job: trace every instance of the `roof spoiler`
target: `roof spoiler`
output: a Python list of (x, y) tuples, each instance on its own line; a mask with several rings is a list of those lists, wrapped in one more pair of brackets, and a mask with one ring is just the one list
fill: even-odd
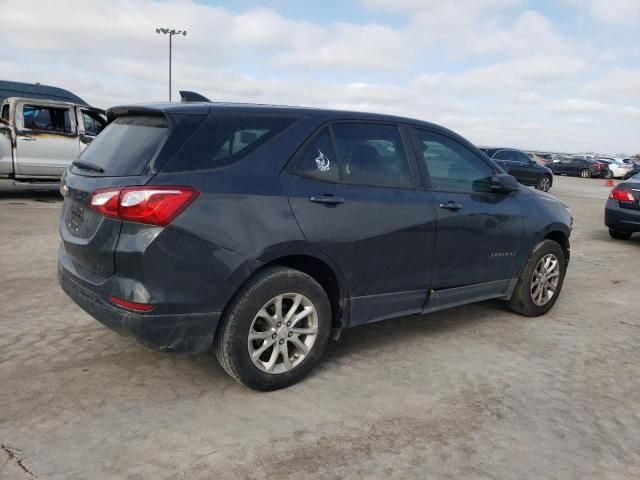
[(181, 98), (181, 103), (196, 102), (206, 102), (211, 103), (211, 100), (195, 92), (183, 90), (179, 91)]

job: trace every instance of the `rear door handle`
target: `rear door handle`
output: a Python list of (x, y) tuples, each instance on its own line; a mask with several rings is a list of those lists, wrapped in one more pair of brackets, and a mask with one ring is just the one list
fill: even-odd
[(455, 211), (463, 209), (463, 206), (456, 202), (450, 201), (446, 203), (441, 203), (439, 206), (440, 208), (448, 210)]
[(331, 205), (335, 205), (344, 203), (344, 199), (333, 195), (327, 194), (322, 195), (310, 197), (310, 201), (315, 203), (319, 203)]
[(32, 137), (20, 137), (18, 138), (24, 141), (36, 141), (36, 138)]

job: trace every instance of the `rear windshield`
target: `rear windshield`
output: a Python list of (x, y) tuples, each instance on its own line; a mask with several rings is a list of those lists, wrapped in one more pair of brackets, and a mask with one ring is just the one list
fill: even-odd
[(117, 176), (138, 175), (142, 173), (146, 166), (162, 144), (168, 132), (168, 122), (164, 116), (126, 116), (118, 118), (104, 129), (79, 157), (84, 162), (91, 163), (104, 169), (104, 176)]
[(294, 122), (295, 118), (269, 115), (237, 115), (233, 116), (217, 115), (211, 115), (202, 123), (164, 170), (172, 172), (198, 170), (215, 168), (233, 163), (245, 157), (283, 131)]

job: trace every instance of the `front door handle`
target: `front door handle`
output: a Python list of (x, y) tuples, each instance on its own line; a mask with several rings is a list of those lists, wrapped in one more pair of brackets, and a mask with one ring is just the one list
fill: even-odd
[(25, 137), (17, 137), (21, 140), (26, 141), (34, 141), (38, 140), (34, 137), (29, 137), (23, 136)]
[(327, 194), (322, 195), (310, 197), (310, 201), (315, 203), (319, 203), (331, 205), (335, 205), (344, 203), (344, 199), (333, 195)]
[(450, 201), (446, 203), (441, 203), (439, 206), (440, 208), (453, 211), (457, 211), (463, 209), (463, 206), (456, 202)]

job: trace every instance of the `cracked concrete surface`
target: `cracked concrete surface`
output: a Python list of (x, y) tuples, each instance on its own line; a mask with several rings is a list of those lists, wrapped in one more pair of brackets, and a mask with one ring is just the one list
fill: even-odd
[[(552, 191), (572, 207), (576, 221), (572, 242), (573, 256), (562, 297), (547, 317), (526, 319), (507, 312), (499, 302), (486, 302), (426, 316), (407, 317), (345, 331), (341, 340), (331, 344), (320, 367), (304, 382), (286, 390), (261, 395), (231, 381), (209, 355), (193, 357), (150, 352), (133, 341), (114, 334), (87, 316), (62, 293), (55, 280), (59, 203), (54, 195), (0, 193), (0, 442), (11, 450), (0, 449), (0, 478), (77, 479), (340, 478), (621, 479), (640, 478), (640, 316), (638, 306), (640, 287), (640, 234), (628, 242), (611, 241), (602, 222), (604, 203), (609, 191), (601, 181), (559, 177)], [(21, 469), (18, 458), (33, 474)]]

